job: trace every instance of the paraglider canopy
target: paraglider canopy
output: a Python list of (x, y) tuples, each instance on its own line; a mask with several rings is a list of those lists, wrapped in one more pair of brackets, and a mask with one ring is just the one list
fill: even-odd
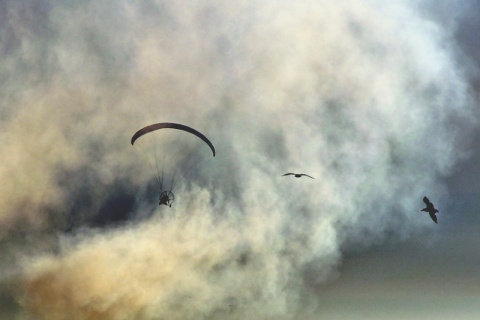
[(131, 144), (134, 145), (134, 143), (137, 139), (146, 134), (153, 131), (166, 128), (169, 128), (181, 130), (191, 133), (195, 135), (204, 141), (210, 148), (212, 151), (214, 157), (215, 155), (215, 149), (213, 145), (207, 137), (198, 131), (188, 126), (176, 123), (165, 122), (163, 123), (158, 123), (147, 126), (141, 129), (134, 134), (131, 139)]

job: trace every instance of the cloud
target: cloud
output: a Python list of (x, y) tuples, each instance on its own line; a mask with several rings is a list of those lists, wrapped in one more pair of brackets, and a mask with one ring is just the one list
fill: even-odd
[[(15, 278), (21, 286), (18, 309), (41, 319), (270, 319), (306, 319), (315, 307), (313, 289), (327, 279), (341, 259), (341, 249), (365, 247), (389, 237), (405, 238), (428, 227), (432, 223), (417, 212), (425, 193), (437, 204), (447, 192), (439, 180), (453, 169), (462, 151), (458, 144), (472, 126), (472, 105), (466, 76), (461, 68), (450, 32), (406, 0), (386, 4), (376, 1), (335, 3), (328, 0), (284, 3), (246, 1), (228, 4), (219, 1), (181, 2), (91, 2), (73, 3), (41, 2), (42, 16), (32, 16), (35, 8), (25, 2), (5, 2), (8, 20), (2, 20), (2, 37), (11, 39), (2, 49), (9, 57), (0, 91), (7, 97), (2, 104), (1, 182), (0, 234), (15, 262), (1, 262), (15, 272), (2, 278)], [(205, 133), (216, 147), (217, 155), (213, 160), (207, 147), (171, 133), (159, 143), (162, 157), (178, 171), (173, 208), (157, 208), (152, 170), (129, 144), (131, 135), (144, 125), (159, 121), (183, 122)], [(313, 175), (316, 180), (281, 177), (283, 173), (297, 170)], [(19, 233), (32, 235), (34, 241), (21, 242), (13, 236)], [(106, 228), (90, 228), (96, 221)], [(107, 224), (122, 221), (115, 229)]]

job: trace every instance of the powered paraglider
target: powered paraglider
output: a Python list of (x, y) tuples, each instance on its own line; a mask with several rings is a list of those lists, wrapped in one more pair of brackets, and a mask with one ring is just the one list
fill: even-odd
[[(165, 122), (149, 125), (137, 131), (131, 138), (131, 144), (134, 145), (137, 140), (142, 137), (155, 131), (162, 129), (176, 129), (190, 133), (202, 140), (208, 145), (214, 156), (215, 156), (215, 148), (208, 138), (203, 134), (195, 129), (185, 125), (177, 123)], [(150, 166), (156, 171), (155, 174), (156, 179), (159, 190), (159, 205), (165, 205), (171, 207), (172, 204), (175, 198), (173, 192), (174, 177), (172, 174), (170, 189), (164, 190), (163, 182), (164, 178), (163, 170), (164, 166), (162, 164), (162, 173), (159, 172), (158, 160), (156, 150), (150, 151), (155, 155), (153, 160), (147, 159)], [(168, 156), (168, 152), (163, 152), (163, 157)], [(157, 148), (156, 142), (153, 148)], [(153, 166), (153, 162), (155, 162), (155, 169)], [(144, 152), (149, 153), (149, 149)], [(168, 168), (169, 171), (172, 168)]]

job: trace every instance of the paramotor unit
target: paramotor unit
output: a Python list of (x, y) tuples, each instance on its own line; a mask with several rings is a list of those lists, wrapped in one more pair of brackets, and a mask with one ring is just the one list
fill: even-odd
[(162, 191), (159, 197), (159, 205), (166, 205), (170, 207), (171, 207), (173, 202), (174, 202), (174, 194), (170, 191)]

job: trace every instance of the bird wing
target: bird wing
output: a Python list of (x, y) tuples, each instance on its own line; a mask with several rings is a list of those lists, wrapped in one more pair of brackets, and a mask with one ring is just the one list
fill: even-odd
[(281, 176), (294, 175), (294, 173), (293, 173), (287, 173)]
[(423, 202), (426, 204), (427, 208), (430, 204), (431, 206), (431, 203), (427, 197), (425, 196), (424, 195)]
[(433, 221), (438, 224), (436, 215), (434, 214), (436, 213), (431, 213), (433, 212), (429, 213), (430, 216)]
[(315, 179), (309, 175), (305, 174), (301, 174), (301, 175), (309, 177), (313, 179)]

